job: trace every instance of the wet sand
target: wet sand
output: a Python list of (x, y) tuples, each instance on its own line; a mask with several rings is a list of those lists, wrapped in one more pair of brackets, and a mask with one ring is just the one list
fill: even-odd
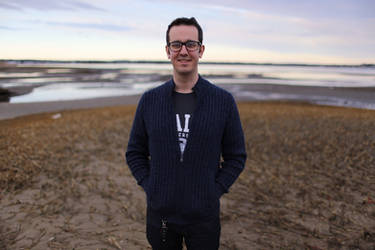
[[(220, 249), (372, 249), (375, 244), (375, 135), (375, 111), (282, 102), (241, 102), (239, 108), (245, 134), (248, 157), (245, 170), (231, 189), (221, 200), (222, 237)], [(145, 196), (142, 190), (136, 183), (125, 163), (124, 154), (136, 105), (53, 112), (0, 120), (0, 156), (2, 160), (0, 167), (0, 249), (149, 249), (145, 235)]]
[[(334, 88), (326, 87), (274, 85), (266, 84), (254, 84), (250, 85), (242, 84), (220, 84), (219, 86), (227, 90), (232, 93), (237, 101), (252, 101), (283, 100), (291, 102), (301, 102), (324, 103), (328, 105), (353, 106), (363, 106), (358, 103), (366, 103), (368, 109), (375, 109), (375, 88), (370, 87), (366, 88)], [(47, 112), (55, 112), (76, 109), (102, 107), (106, 107), (122, 105), (137, 104), (141, 95), (131, 95), (129, 96), (121, 96), (65, 101), (43, 102), (18, 103), (0, 102), (0, 120), (5, 119), (13, 118), (25, 115)], [(339, 100), (335, 103), (331, 102), (332, 98)], [(25, 91), (20, 87), (18, 91)]]
[(67, 101), (45, 102), (19, 103), (0, 103), (0, 120), (4, 119), (8, 119), (22, 116), (26, 115), (43, 113), (48, 112), (57, 112), (66, 110), (83, 109), (88, 108), (105, 107), (134, 104), (133, 105), (138, 103), (140, 96), (137, 95), (133, 96), (125, 96), (111, 97), (90, 99)]

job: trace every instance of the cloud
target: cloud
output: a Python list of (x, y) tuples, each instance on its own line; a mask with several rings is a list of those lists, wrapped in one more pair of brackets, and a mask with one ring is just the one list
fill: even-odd
[[(214, 20), (208, 20), (204, 23), (208, 30), (215, 40), (220, 40), (234, 44), (242, 44), (245, 46), (252, 46), (256, 45), (262, 48), (267, 45), (273, 46), (277, 43), (277, 47), (283, 44), (293, 49), (293, 45), (302, 48), (312, 48), (329, 46), (336, 47), (366, 43), (375, 39), (375, 33), (373, 28), (374, 22), (374, 18), (355, 18), (353, 17), (344, 19), (332, 17), (326, 18), (321, 17), (317, 18), (313, 17), (300, 17), (268, 13), (258, 12), (254, 6), (254, 10), (242, 9), (237, 9), (234, 3), (234, 7), (228, 7), (209, 5), (205, 5), (206, 8), (221, 12), (229, 18)], [(231, 18), (234, 14), (238, 17), (235, 21)], [(237, 6), (242, 2), (238, 1)], [(217, 16), (224, 16), (218, 13)], [(237, 37), (242, 39), (232, 39)], [(224, 37), (221, 35), (225, 33)]]
[(46, 22), (46, 24), (54, 26), (61, 26), (73, 28), (93, 29), (98, 30), (122, 32), (123, 31), (128, 31), (132, 29), (131, 27), (123, 25), (118, 25), (108, 24), (102, 23), (104, 24), (92, 23), (88, 23), (68, 22), (55, 22), (49, 21), (51, 22)]
[(13, 28), (6, 26), (0, 26), (0, 30), (15, 30), (15, 28)]
[[(375, 17), (375, 1), (371, 0), (313, 0), (315, 1), (307, 0), (270, 0), (266, 1), (252, 0), (207, 0), (203, 2), (200, 0), (190, 0), (188, 4), (193, 4), (206, 6), (214, 6), (225, 9), (232, 10), (237, 10), (239, 12), (246, 10), (258, 13), (291, 17), (320, 18), (346, 18), (351, 17), (368, 18)], [(171, 0), (156, 0), (159, 2), (163, 2), (168, 3), (176, 1)]]
[[(0, 2), (0, 8), (14, 10), (18, 10), (33, 9), (46, 11), (55, 10), (67, 11), (76, 10), (86, 10), (103, 11), (105, 10), (94, 5), (78, 0), (61, 0), (57, 1), (37, 0), (14, 0), (8, 3)], [(1, 2), (5, 0), (0, 0)]]
[(7, 3), (1, 3), (0, 1), (0, 8), (5, 9), (15, 10), (19, 10), (22, 9), (14, 5)]

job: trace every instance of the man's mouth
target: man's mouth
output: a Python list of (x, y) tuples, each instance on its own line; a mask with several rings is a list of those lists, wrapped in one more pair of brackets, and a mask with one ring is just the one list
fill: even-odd
[(190, 59), (178, 59), (178, 62), (185, 63), (187, 63), (191, 61)]

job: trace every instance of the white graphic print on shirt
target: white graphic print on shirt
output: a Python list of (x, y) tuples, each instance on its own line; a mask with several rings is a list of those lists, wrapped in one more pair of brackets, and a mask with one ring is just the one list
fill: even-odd
[(189, 132), (189, 120), (191, 116), (190, 114), (185, 114), (184, 117), (184, 128), (182, 129), (181, 123), (180, 119), (179, 114), (176, 114), (177, 128), (179, 141), (180, 143), (180, 147), (181, 153), (183, 153), (185, 149)]

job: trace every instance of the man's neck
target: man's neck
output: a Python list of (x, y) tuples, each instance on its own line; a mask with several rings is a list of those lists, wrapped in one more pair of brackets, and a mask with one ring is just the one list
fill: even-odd
[(197, 82), (199, 77), (198, 73), (194, 74), (188, 75), (181, 75), (175, 74), (174, 73), (173, 78), (175, 85), (175, 91), (181, 93), (191, 93), (193, 88)]

